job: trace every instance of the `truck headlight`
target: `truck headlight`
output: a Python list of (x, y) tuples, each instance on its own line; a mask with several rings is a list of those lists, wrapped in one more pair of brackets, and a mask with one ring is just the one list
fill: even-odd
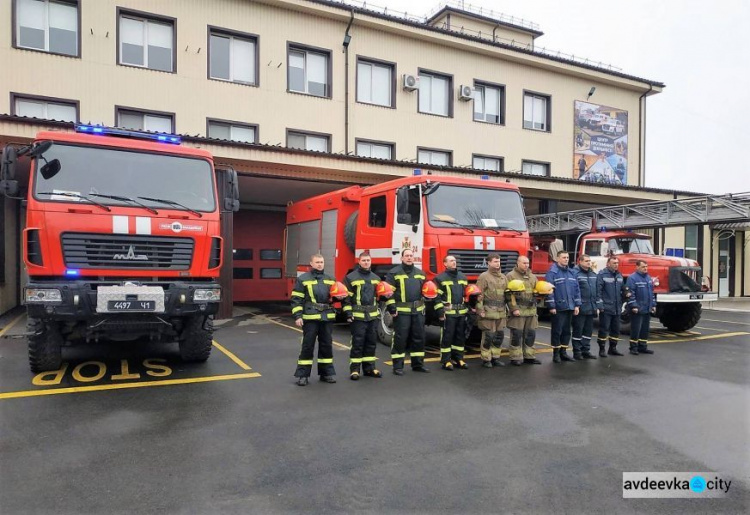
[(195, 289), (193, 296), (193, 300), (196, 302), (219, 302), (221, 299), (221, 288), (216, 288), (214, 289)]
[(657, 287), (660, 285), (660, 282), (658, 278), (656, 277), (654, 278), (653, 279), (653, 284), (656, 288)]
[(62, 303), (62, 298), (61, 291), (58, 289), (47, 289), (27, 288), (25, 291), (25, 295), (26, 303)]

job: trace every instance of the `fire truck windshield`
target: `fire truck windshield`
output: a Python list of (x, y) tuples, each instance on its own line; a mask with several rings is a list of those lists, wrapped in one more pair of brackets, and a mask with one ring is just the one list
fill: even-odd
[(155, 200), (143, 200), (142, 204), (152, 208), (165, 209), (165, 204), (155, 199), (166, 198), (190, 210), (202, 212), (213, 212), (216, 205), (211, 166), (207, 160), (152, 153), (60, 144), (55, 143), (43, 156), (47, 161), (60, 160), (60, 170), (52, 175), (43, 171), (44, 160), (38, 159), (34, 192), (35, 198), (45, 201), (88, 202), (87, 197), (95, 197), (98, 203), (121, 206), (132, 205), (127, 199), (150, 198)]
[(608, 250), (614, 254), (632, 253), (643, 254), (649, 254), (653, 255), (654, 253), (650, 240), (646, 238), (612, 238), (608, 240)]
[(469, 228), (482, 228), (519, 231), (526, 231), (527, 229), (521, 198), (517, 192), (497, 189), (469, 187), (443, 184), (427, 197), (427, 207), (430, 223), (434, 227), (454, 227), (458, 225)]

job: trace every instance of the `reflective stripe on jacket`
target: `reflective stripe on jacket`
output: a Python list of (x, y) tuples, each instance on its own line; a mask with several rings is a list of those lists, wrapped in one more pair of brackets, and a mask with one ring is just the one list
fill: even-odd
[(476, 307), (477, 311), (486, 313), (484, 318), (491, 319), (502, 319), (507, 317), (505, 291), (507, 290), (508, 280), (506, 276), (500, 272), (494, 272), (489, 270), (482, 273), (479, 277), (476, 283), (481, 292), (479, 300)]
[(647, 274), (642, 274), (636, 272), (627, 277), (626, 286), (631, 291), (631, 296), (627, 302), (629, 309), (638, 308), (640, 313), (644, 313), (656, 307), (656, 302), (655, 298), (652, 278)]
[(395, 291), (393, 296), (385, 303), (391, 313), (424, 313), (425, 308), (422, 293), (422, 287), (426, 278), (425, 273), (420, 269), (412, 265), (411, 266), (402, 264), (397, 266), (390, 270), (386, 277), (386, 281), (394, 286)]
[(449, 271), (447, 270), (435, 277), (435, 282), (438, 287), (438, 292), (439, 296), (435, 303), (434, 307), (437, 312), (438, 316), (464, 316), (468, 311), (468, 307), (464, 302), (464, 291), (468, 284), (468, 280), (465, 274), (457, 270)]
[(533, 291), (537, 282), (536, 276), (527, 269), (526, 273), (521, 272), (517, 267), (507, 274), (507, 278), (508, 282), (515, 280), (519, 280), (524, 283), (525, 289), (524, 293), (516, 292), (508, 292), (508, 304), (511, 315), (514, 310), (519, 309), (521, 317), (531, 316), (535, 316), (537, 312), (536, 300)]
[(577, 266), (573, 269), (577, 279), (580, 292), (581, 302), (581, 307), (580, 314), (589, 315), (595, 314), (597, 307), (597, 275), (590, 267), (587, 272), (579, 266)]
[(555, 263), (547, 273), (544, 279), (555, 287), (553, 294), (548, 296), (546, 301), (549, 309), (554, 309), (562, 311), (572, 311), (576, 307), (581, 307), (581, 297), (577, 279), (573, 271), (569, 268), (561, 268)]
[(291, 295), (292, 314), (295, 319), (326, 321), (334, 321), (336, 316), (335, 311), (330, 303), (330, 288), (335, 282), (334, 278), (324, 273), (314, 269), (301, 275), (297, 279)]
[(375, 289), (380, 280), (378, 276), (370, 270), (365, 270), (358, 266), (355, 270), (348, 274), (343, 281), (349, 292), (349, 296), (344, 300), (342, 310), (347, 316), (356, 320), (361, 320), (368, 321), (378, 317), (378, 311), (377, 298)]
[(622, 274), (618, 271), (612, 272), (609, 268), (605, 268), (597, 274), (597, 307), (606, 314), (617, 315), (621, 313), (623, 295), (624, 281)]

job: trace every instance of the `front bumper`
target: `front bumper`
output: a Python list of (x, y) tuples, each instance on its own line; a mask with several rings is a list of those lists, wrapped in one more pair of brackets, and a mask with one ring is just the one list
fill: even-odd
[[(218, 312), (219, 302), (194, 301), (194, 291), (199, 290), (220, 288), (217, 283), (209, 282), (142, 283), (117, 285), (110, 283), (105, 285), (84, 281), (62, 281), (58, 282), (30, 282), (25, 289), (24, 298), (26, 298), (26, 290), (59, 290), (61, 294), (59, 301), (26, 302), (28, 315), (37, 318), (67, 321), (84, 320), (100, 317), (115, 317), (126, 316), (130, 318), (141, 316), (180, 317), (201, 314), (211, 315)], [(114, 311), (108, 309), (109, 301), (153, 301), (153, 309), (143, 310)], [(100, 296), (99, 288), (103, 289)]]
[(714, 292), (692, 292), (690, 293), (672, 293), (656, 294), (656, 299), (657, 303), (679, 303), (702, 302), (709, 302), (718, 300), (718, 293)]

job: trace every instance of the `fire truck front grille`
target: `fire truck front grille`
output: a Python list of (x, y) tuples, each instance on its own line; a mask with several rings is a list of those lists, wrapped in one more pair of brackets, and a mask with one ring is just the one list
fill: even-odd
[(671, 267), (669, 270), (669, 291), (674, 293), (679, 292), (697, 292), (701, 291), (702, 277), (702, 272), (700, 267)]
[(498, 251), (476, 250), (458, 250), (452, 249), (447, 252), (456, 257), (458, 270), (468, 275), (477, 275), (487, 270), (488, 266), (486, 258), (489, 253), (496, 253), (500, 255), (501, 263), (501, 272), (508, 273), (515, 267), (519, 254), (514, 251)]
[(145, 270), (186, 270), (190, 268), (195, 242), (190, 238), (132, 235), (67, 233), (62, 235), (62, 249), (66, 267), (77, 269), (122, 269)]

